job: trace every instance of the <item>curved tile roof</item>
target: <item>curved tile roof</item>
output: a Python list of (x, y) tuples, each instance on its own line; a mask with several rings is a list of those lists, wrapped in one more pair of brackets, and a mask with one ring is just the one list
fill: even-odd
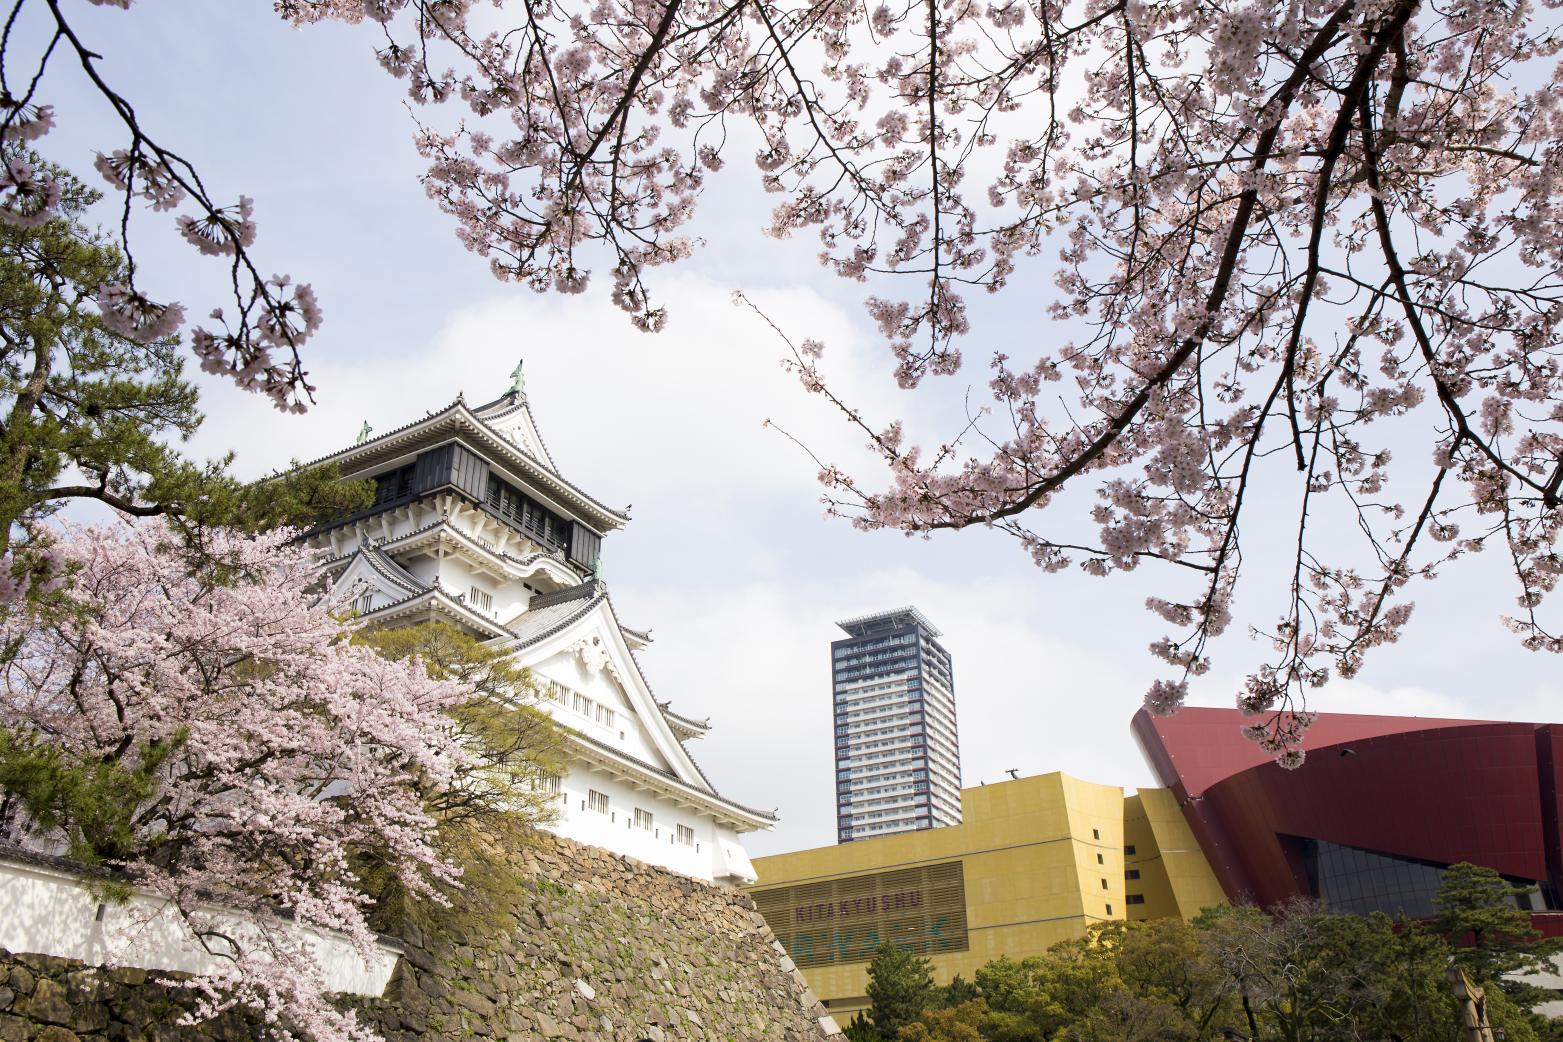
[(343, 464), (357, 457), (364, 457), (391, 450), (395, 442), (421, 426), (455, 422), (468, 427), (475, 433), (485, 436), (496, 456), (506, 456), (522, 465), (522, 472), (533, 471), (527, 476), (535, 480), (540, 489), (560, 494), (565, 502), (573, 501), (587, 513), (598, 515), (592, 520), (606, 528), (621, 528), (628, 520), (628, 513), (607, 506), (561, 475), (552, 467), (534, 457), (493, 427), (459, 398), (444, 409), (371, 438), (364, 442), (298, 465), (300, 469), (331, 462)]

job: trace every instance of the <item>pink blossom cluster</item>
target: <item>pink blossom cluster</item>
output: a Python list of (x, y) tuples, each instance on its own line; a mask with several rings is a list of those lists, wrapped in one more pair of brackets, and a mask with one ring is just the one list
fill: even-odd
[[(367, 954), (377, 940), (364, 919), (367, 898), (353, 866), (367, 857), (390, 868), (415, 897), (437, 901), (459, 873), (436, 853), (422, 795), (445, 786), (468, 756), (455, 740), (444, 710), (470, 695), (455, 683), (431, 680), (416, 661), (392, 662), (355, 643), (333, 592), (319, 590), (314, 557), (284, 531), (253, 538), (218, 531), (207, 548), (229, 572), (223, 583), (192, 569), (175, 533), (158, 521), (89, 527), (63, 526), (51, 534), (50, 558), (62, 581), (46, 596), (8, 598), (0, 618), (0, 640), (11, 654), (0, 663), (0, 726), (56, 748), (72, 761), (116, 763), (130, 770), (159, 756), (156, 791), (132, 808), (133, 851), (112, 865), (140, 886), (164, 895), (224, 966), (188, 983), (202, 994), (198, 1018), (239, 1005), (258, 1010), (281, 1040), (369, 1042), (373, 1033), (325, 999), (321, 972), (297, 926), (338, 932)], [(248, 913), (260, 933), (236, 941), (212, 911), (213, 905)], [(50, 843), (49, 830), (23, 820), (37, 842)]]
[[(307, 286), (281, 295), (274, 281), (263, 278), (250, 252), (257, 238), (252, 199), (241, 197), (233, 206), (215, 202), (192, 164), (162, 144), (139, 120), (132, 105), (109, 85), (99, 52), (85, 40), (71, 20), (69, 5), (39, 4), (55, 30), (37, 55), (28, 55), (20, 34), (5, 33), (0, 42), (0, 223), (34, 228), (58, 216), (61, 190), (53, 175), (35, 161), (35, 150), (55, 124), (54, 108), (36, 100), (51, 63), (75, 61), (118, 118), (124, 146), (99, 153), (95, 165), (105, 182), (125, 200), (119, 224), (120, 245), (127, 258), (126, 280), (105, 285), (97, 300), (106, 328), (142, 342), (176, 335), (184, 326), (185, 308), (179, 303), (154, 299), (138, 284), (130, 206), (137, 199), (155, 212), (186, 210), (174, 219), (181, 236), (203, 255), (228, 258), (233, 307), (221, 332), (197, 328), (192, 331), (204, 368), (230, 376), (241, 386), (267, 395), (280, 410), (302, 412), (314, 398), (298, 351), (319, 323), (300, 319), (300, 297), (309, 296), (311, 310), (319, 316)], [(5, 83), (24, 66), (30, 70), (19, 79), (27, 88), (18, 96)], [(99, 6), (129, 9), (132, 0), (91, 0)], [(12, 15), (12, 22), (28, 0), (21, 0)]]

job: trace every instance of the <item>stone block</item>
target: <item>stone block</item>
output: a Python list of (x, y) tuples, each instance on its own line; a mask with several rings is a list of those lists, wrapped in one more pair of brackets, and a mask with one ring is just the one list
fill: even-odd
[(14, 1002), (15, 1009), (22, 1015), (32, 1020), (51, 1025), (69, 1025), (72, 1019), (73, 1010), (68, 998), (66, 988), (56, 980), (41, 976), (37, 981), (30, 996)]

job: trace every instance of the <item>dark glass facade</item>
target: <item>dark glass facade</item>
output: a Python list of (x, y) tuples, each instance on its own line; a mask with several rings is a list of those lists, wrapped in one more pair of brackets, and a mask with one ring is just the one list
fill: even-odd
[[(1437, 911), (1434, 901), (1449, 866), (1349, 847), (1325, 841), (1297, 838), (1312, 894), (1334, 911), (1357, 914), (1380, 912), (1403, 918), (1431, 918)], [(1531, 887), (1531, 892), (1519, 898), (1509, 898), (1512, 905), (1530, 910), (1549, 910), (1552, 906), (1546, 888), (1535, 881), (1509, 878), (1509, 882), (1517, 887)]]
[(1302, 839), (1300, 843), (1312, 893), (1334, 911), (1365, 914), (1377, 911), (1413, 918), (1431, 917), (1436, 911), (1433, 900), (1441, 884), (1446, 867), (1407, 858), (1400, 858), (1318, 840)]

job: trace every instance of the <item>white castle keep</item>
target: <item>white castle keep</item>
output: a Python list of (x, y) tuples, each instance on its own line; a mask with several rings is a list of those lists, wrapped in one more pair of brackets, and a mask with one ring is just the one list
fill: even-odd
[(709, 724), (679, 715), (654, 697), (634, 654), (651, 641), (648, 633), (622, 626), (600, 575), (599, 556), (603, 536), (626, 525), (628, 513), (607, 507), (562, 477), (539, 435), (517, 366), (511, 391), (476, 409), (460, 400), (424, 418), (373, 438), (366, 424), (356, 445), (313, 462), (337, 464), (345, 479), (376, 482), (372, 506), (314, 529), (308, 540), (329, 555), (325, 566), (337, 584), (360, 589), (356, 610), (378, 626), (442, 620), (514, 655), (533, 674), (543, 696), (539, 704), (565, 728), (570, 763), (563, 776), (543, 782), (558, 791), (559, 813), (553, 832), (725, 886), (751, 883), (756, 878), (739, 834), (773, 826), (774, 814), (745, 807), (719, 795), (684, 746), (707, 733)]

